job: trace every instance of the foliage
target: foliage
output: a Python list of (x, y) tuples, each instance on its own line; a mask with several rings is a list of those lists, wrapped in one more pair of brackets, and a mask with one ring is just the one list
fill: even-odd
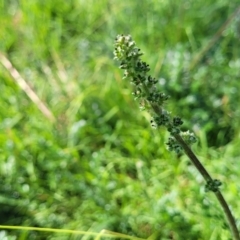
[[(5, 68), (0, 65), (1, 110), (0, 115), (0, 186), (0, 224), (56, 228), (99, 232), (104, 229), (150, 239), (229, 239), (229, 233), (225, 229), (223, 215), (211, 194), (204, 192), (204, 185), (200, 190), (194, 182), (198, 174), (185, 156), (176, 157), (161, 146), (168, 140), (163, 133), (151, 131), (149, 116), (144, 112), (140, 113), (116, 66), (112, 57), (113, 40), (118, 33), (131, 33), (145, 53), (144, 57), (153, 67), (151, 71), (159, 81), (159, 87), (171, 95), (171, 109), (189, 122), (185, 123), (186, 128), (192, 128), (201, 140), (195, 150), (209, 170), (223, 183), (222, 189), (235, 212), (235, 216), (240, 216), (238, 205), (239, 191), (238, 173), (239, 125), (238, 92), (239, 84), (239, 18), (235, 19), (211, 49), (189, 70), (190, 65), (195, 57), (208, 42), (237, 7), (237, 3), (224, 0), (172, 1), (75, 1), (37, 1), (12, 1), (0, 2), (0, 50), (11, 62), (56, 117), (55, 123), (48, 120), (16, 83)], [(63, 235), (31, 231), (0, 231), (1, 236), (23, 239), (91, 239), (87, 236)], [(199, 176), (197, 180), (200, 185), (204, 180)]]

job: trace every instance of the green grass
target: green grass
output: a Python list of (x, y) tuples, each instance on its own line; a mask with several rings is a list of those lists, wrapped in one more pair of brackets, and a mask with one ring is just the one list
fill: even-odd
[[(151, 240), (156, 239), (230, 239), (222, 212), (213, 195), (204, 191), (204, 182), (185, 156), (176, 156), (165, 150), (166, 135), (163, 131), (150, 129), (148, 112), (140, 112), (128, 86), (121, 78), (122, 74), (113, 60), (113, 45), (116, 34), (131, 34), (145, 53), (144, 58), (151, 66), (151, 74), (160, 79), (160, 87), (171, 96), (168, 107), (185, 119), (185, 127), (193, 129), (200, 139), (194, 150), (215, 178), (220, 179), (224, 184), (222, 189), (236, 217), (240, 217), (239, 198), (239, 115), (239, 62), (239, 19), (235, 18), (218, 40), (190, 70), (189, 67), (195, 57), (209, 42), (218, 30), (237, 7), (237, 3), (225, 0), (171, 1), (75, 1), (0, 1), (0, 50), (10, 61), (55, 116), (56, 122), (47, 118), (16, 83), (8, 71), (0, 63), (0, 86), (1, 92), (0, 119), (0, 225), (8, 225), (66, 229), (94, 232), (100, 232), (104, 229)], [(45, 232), (10, 230), (0, 230), (0, 234), (8, 239), (94, 239), (86, 236)]]

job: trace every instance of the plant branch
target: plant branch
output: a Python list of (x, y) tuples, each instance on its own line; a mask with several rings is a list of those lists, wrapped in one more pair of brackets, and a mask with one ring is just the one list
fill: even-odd
[[(204, 167), (196, 156), (189, 147), (184, 141), (180, 135), (176, 134), (174, 136), (181, 145), (183, 148), (186, 154), (197, 169), (206, 181), (206, 182), (210, 181), (214, 181), (213, 180), (210, 175)], [(235, 240), (240, 240), (239, 232), (238, 231), (235, 220), (226, 201), (221, 193), (221, 191), (219, 190), (215, 192), (214, 192), (224, 212), (230, 227), (232, 234), (233, 235)]]
[(193, 164), (197, 169), (206, 181), (206, 182), (210, 180), (211, 181), (213, 180), (209, 173), (207, 171), (196, 156), (191, 149), (185, 142), (179, 134), (175, 134), (174, 136), (175, 138), (182, 147), (184, 150), (186, 154), (189, 158)]
[[(175, 138), (182, 147), (184, 150), (184, 151), (191, 161), (192, 163), (197, 169), (201, 175), (202, 175), (206, 182), (210, 181), (214, 181), (213, 180), (211, 176), (190, 148), (179, 134), (174, 134), (174, 136)], [(219, 190), (215, 192), (214, 192), (224, 212), (230, 227), (232, 234), (233, 235), (235, 240), (240, 240), (239, 232), (238, 231), (235, 220), (226, 201), (221, 193), (221, 191)], [(156, 114), (159, 114), (159, 112), (157, 109)]]
[(181, 131), (180, 127), (183, 123), (180, 117), (176, 116), (172, 117), (170, 113), (164, 109), (164, 102), (170, 98), (163, 93), (158, 91), (156, 87), (157, 81), (156, 79), (147, 74), (150, 69), (148, 65), (139, 58), (143, 54), (139, 48), (137, 48), (135, 43), (130, 36), (118, 35), (116, 39), (114, 55), (116, 60), (120, 61), (120, 68), (124, 70), (124, 78), (129, 79), (132, 84), (135, 85), (135, 90), (133, 94), (136, 100), (139, 100), (141, 108), (148, 109), (152, 117), (151, 123), (153, 127), (165, 126), (170, 134), (167, 144), (169, 150), (178, 153), (183, 150), (205, 180), (207, 182), (206, 187), (206, 191), (210, 191), (214, 192), (225, 214), (233, 236), (235, 240), (240, 240), (240, 238), (236, 223), (227, 203), (219, 190), (221, 183), (219, 180), (213, 179), (205, 168), (190, 148), (190, 145), (196, 142), (196, 138), (193, 133)]
[(232, 214), (226, 201), (220, 191), (216, 191), (218, 192), (215, 192), (215, 194), (218, 200), (222, 207), (229, 224), (232, 234), (235, 240), (240, 240), (239, 232), (236, 225), (236, 222)]

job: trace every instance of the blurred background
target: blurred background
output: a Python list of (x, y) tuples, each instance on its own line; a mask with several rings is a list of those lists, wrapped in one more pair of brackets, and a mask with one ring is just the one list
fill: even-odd
[[(221, 209), (213, 194), (204, 192), (204, 181), (185, 156), (177, 156), (167, 151), (165, 145), (168, 135), (163, 129), (154, 130), (150, 127), (148, 112), (139, 112), (138, 105), (131, 95), (131, 87), (122, 77), (123, 73), (113, 59), (114, 40), (117, 34), (130, 34), (144, 53), (143, 60), (150, 64), (152, 76), (159, 79), (159, 88), (171, 96), (167, 108), (184, 120), (183, 128), (193, 130), (199, 139), (194, 150), (213, 177), (224, 182), (222, 190), (236, 217), (240, 217), (239, 184), (240, 160), (239, 156), (240, 134), (240, 107), (240, 18), (240, 1), (216, 0), (145, 0), (141, 1), (91, 0), (31, 0), (1, 0), (0, 5), (0, 160), (0, 225), (28, 226), (67, 229), (99, 232), (104, 229), (148, 239), (227, 239), (231, 238)], [(7, 230), (0, 229), (0, 239), (94, 239), (86, 235), (59, 234), (47, 232)]]

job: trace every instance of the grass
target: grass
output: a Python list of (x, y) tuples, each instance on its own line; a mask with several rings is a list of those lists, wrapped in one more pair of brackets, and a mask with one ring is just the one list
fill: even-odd
[[(121, 80), (121, 74), (113, 60), (113, 43), (117, 34), (130, 33), (145, 52), (144, 58), (150, 63), (152, 75), (160, 79), (161, 87), (171, 95), (170, 108), (184, 119), (186, 128), (192, 128), (201, 140), (194, 150), (213, 175), (224, 183), (222, 189), (236, 216), (240, 215), (238, 204), (239, 180), (238, 148), (239, 144), (239, 93), (239, 41), (238, 18), (234, 19), (223, 34), (192, 68), (187, 70), (194, 57), (198, 55), (237, 7), (237, 3), (225, 1), (184, 1), (180, 3), (173, 1), (130, 1), (126, 2), (112, 1), (73, 1), (68, 2), (62, 1), (0, 1), (0, 50), (31, 88), (54, 115), (55, 121), (51, 121), (26, 94), (4, 66), (0, 65), (1, 110), (0, 115), (0, 168), (1, 196), (0, 224), (99, 232), (103, 229), (148, 239), (226, 239), (230, 237), (225, 225), (223, 215), (213, 196), (204, 192), (203, 180), (189, 163), (185, 156), (176, 156), (166, 151), (164, 145), (167, 135), (151, 130), (148, 113), (139, 111), (125, 82)], [(5, 230), (6, 239), (59, 239), (59, 235), (32, 231)], [(63, 235), (60, 239), (91, 239), (87, 236)], [(195, 184), (196, 175), (201, 188)]]

